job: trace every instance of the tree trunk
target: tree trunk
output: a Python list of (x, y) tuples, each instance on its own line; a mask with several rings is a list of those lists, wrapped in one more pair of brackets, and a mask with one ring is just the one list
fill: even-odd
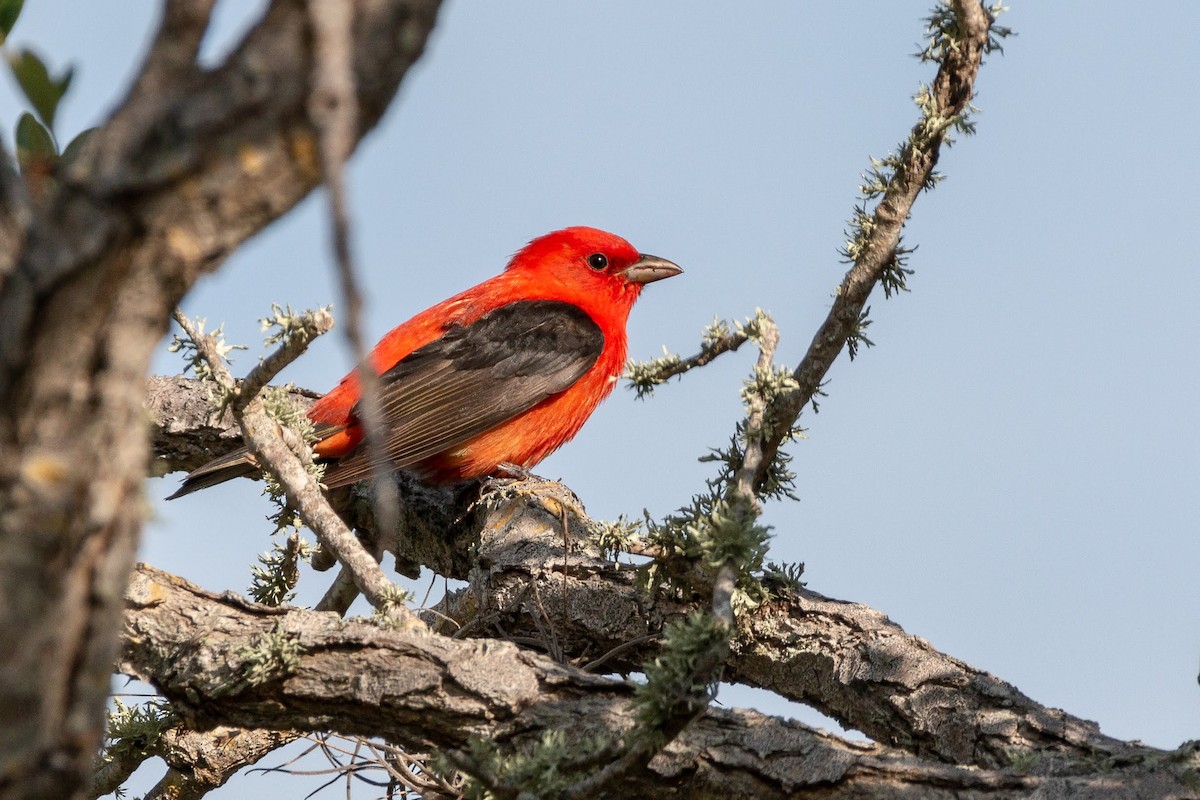
[[(141, 489), (147, 469), (147, 437), (143, 407), (145, 378), (151, 354), (166, 332), (169, 313), (200, 274), (217, 266), (234, 247), (291, 208), (318, 183), (313, 130), (306, 107), (314, 61), (304, 5), (277, 0), (218, 70), (201, 70), (195, 59), (213, 6), (212, 0), (170, 0), (141, 72), (121, 105), (74, 159), (29, 191), (0, 153), (0, 590), (6, 600), (0, 610), (0, 798), (77, 797), (86, 784), (101, 737), (112, 662), (116, 654), (123, 593), (146, 508)], [(362, 134), (376, 123), (423, 47), (436, 15), (437, 2), (360, 0), (354, 4), (354, 52)]]

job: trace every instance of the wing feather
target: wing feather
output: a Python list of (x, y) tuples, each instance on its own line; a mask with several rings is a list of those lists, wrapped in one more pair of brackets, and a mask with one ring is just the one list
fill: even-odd
[[(384, 451), (391, 468), (404, 468), (454, 449), (570, 387), (595, 364), (605, 344), (601, 327), (578, 306), (558, 301), (532, 300), (513, 302), (490, 312), (471, 324), (450, 327), (440, 339), (414, 351), (382, 375), (380, 406), (388, 430)], [(324, 482), (332, 488), (367, 478), (373, 469), (363, 446), (359, 450), (327, 468)]]

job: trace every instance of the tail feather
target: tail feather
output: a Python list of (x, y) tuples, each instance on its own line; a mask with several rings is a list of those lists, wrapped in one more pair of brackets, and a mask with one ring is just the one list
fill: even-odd
[(259, 467), (247, 449), (243, 447), (211, 461), (191, 472), (186, 476), (179, 489), (165, 499), (172, 500), (199, 490), (213, 486), (235, 478), (254, 475), (259, 472)]

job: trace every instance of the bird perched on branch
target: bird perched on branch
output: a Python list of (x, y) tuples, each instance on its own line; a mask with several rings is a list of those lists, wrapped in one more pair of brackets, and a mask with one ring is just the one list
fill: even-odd
[[(429, 482), (445, 483), (529, 469), (573, 437), (618, 381), (627, 356), (626, 320), (644, 285), (682, 273), (673, 262), (640, 253), (621, 237), (590, 227), (571, 227), (534, 239), (511, 259), (505, 271), (414, 316), (385, 335), (368, 356), (379, 377), (384, 459), (394, 469), (408, 469)], [(314, 453), (326, 466), (323, 483), (331, 489), (370, 477), (373, 467), (359, 417), (361, 387), (353, 372), (307, 411), (315, 427)], [(189, 474), (171, 499), (259, 470), (253, 456), (244, 448), (211, 461)]]

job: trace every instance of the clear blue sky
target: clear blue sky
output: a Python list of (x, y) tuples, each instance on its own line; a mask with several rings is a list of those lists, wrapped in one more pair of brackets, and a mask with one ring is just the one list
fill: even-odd
[[(916, 245), (910, 294), (872, 302), (876, 347), (834, 367), (820, 414), (804, 416), (810, 438), (792, 446), (802, 502), (771, 505), (775, 558), (805, 561), (811, 589), (872, 605), (939, 648), (1010, 681), (1037, 700), (1098, 721), (1108, 734), (1171, 748), (1200, 734), (1199, 456), (1195, 239), (1199, 65), (1194, 52), (1200, 6), (1019, 2), (1003, 20), (1020, 33), (986, 63), (978, 85), (979, 132), (942, 155), (946, 183), (918, 201), (905, 241)], [(768, 309), (782, 327), (781, 361), (795, 365), (823, 316), (845, 268), (837, 253), (862, 169), (904, 137), (916, 114), (909, 97), (933, 71), (914, 60), (928, 1), (884, 3), (532, 3), (447, 3), (427, 54), (382, 125), (357, 154), (350, 183), (373, 338), (417, 311), (499, 270), (509, 254), (534, 235), (573, 223), (608, 228), (686, 268), (686, 276), (647, 289), (630, 325), (632, 355), (694, 350), (706, 322)], [(725, 441), (738, 417), (738, 386), (753, 357), (746, 351), (640, 402), (620, 389), (573, 442), (538, 470), (572, 485), (595, 516), (662, 514), (686, 502), (708, 471), (695, 458)], [(335, 302), (321, 203), (310, 201), (243, 250), (189, 298), (185, 310), (225, 324), (233, 340), (258, 343), (257, 319), (275, 302), (306, 306)], [(98, 122), (121, 94), (155, 16), (153, 2), (106, 4), (29, 0), (13, 41), (33, 43), (56, 66), (73, 59), (80, 71), (60, 117), (65, 134)], [(249, 562), (269, 545), (256, 485), (243, 483), (157, 507), (142, 556), (214, 589), (245, 589)], [(288, 377), (325, 390), (349, 368), (344, 342), (336, 333), (317, 345)], [(225, 1), (213, 46), (233, 35), (246, 6)], [(10, 131), (19, 105), (7, 84), (0, 87), (0, 123)], [(146, 486), (155, 499), (173, 490), (171, 478)], [(178, 369), (164, 353), (159, 371)]]

